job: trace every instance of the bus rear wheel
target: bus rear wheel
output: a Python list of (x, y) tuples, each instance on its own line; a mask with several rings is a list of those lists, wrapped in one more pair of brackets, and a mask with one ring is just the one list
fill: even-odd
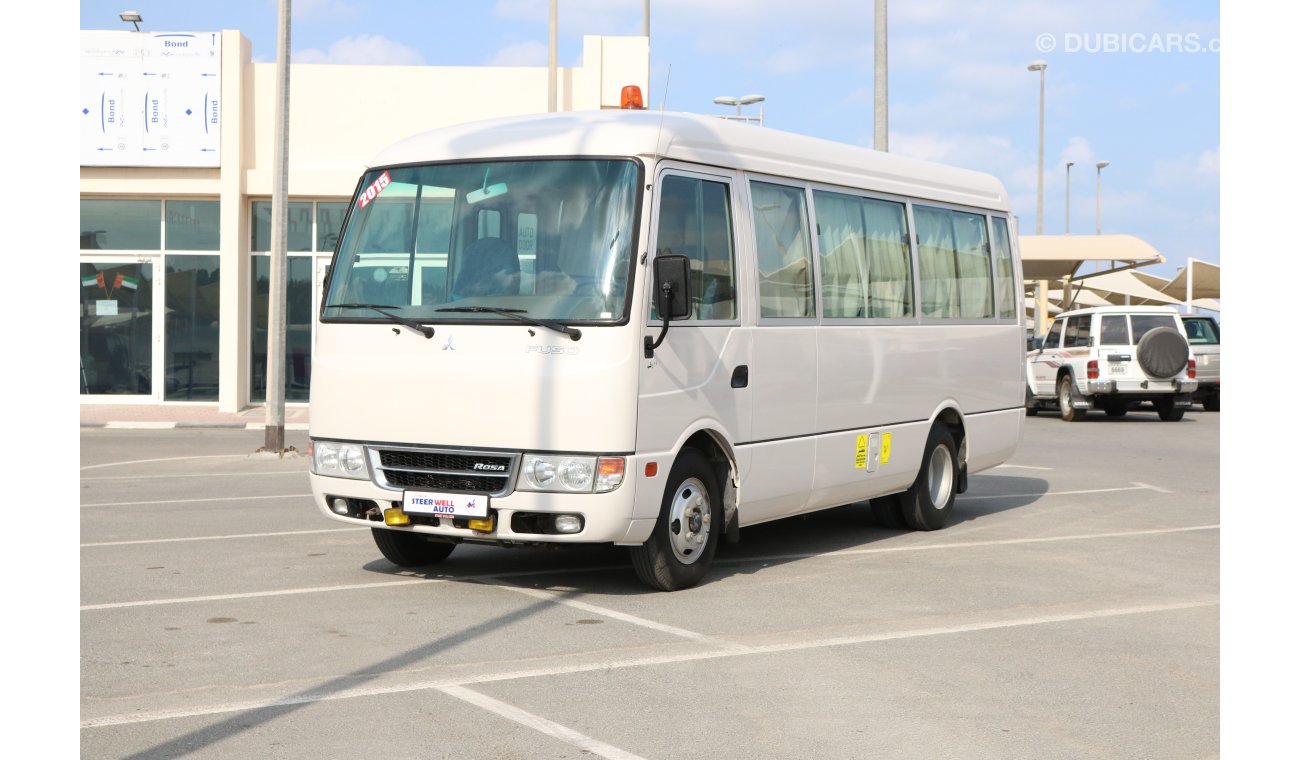
[(936, 423), (930, 432), (920, 470), (912, 486), (900, 495), (903, 519), (911, 529), (928, 531), (940, 529), (947, 523), (955, 501), (958, 478), (958, 463), (955, 443), (947, 427), (941, 423)]
[(720, 493), (713, 470), (707, 457), (696, 449), (682, 449), (671, 469), (658, 520), (649, 539), (643, 545), (631, 548), (632, 565), (640, 581), (650, 588), (663, 591), (673, 591), (690, 587), (700, 582), (708, 571), (724, 526)]
[(400, 567), (416, 567), (438, 563), (451, 554), (455, 547), (454, 543), (436, 541), (428, 539), (418, 533), (377, 528), (372, 528), (372, 535), (377, 546), (387, 560)]

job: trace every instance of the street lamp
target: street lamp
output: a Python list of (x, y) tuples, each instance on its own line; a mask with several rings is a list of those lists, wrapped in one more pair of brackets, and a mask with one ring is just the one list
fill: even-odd
[[(1031, 63), (1028, 67), (1029, 72), (1036, 71), (1040, 73), (1039, 143), (1038, 151), (1036, 235), (1043, 235), (1043, 205), (1044, 159), (1045, 72), (1047, 65), (1046, 61), (1039, 60)], [(1046, 331), (1048, 284), (1046, 280), (1039, 280), (1036, 285), (1035, 310), (1034, 319), (1036, 329), (1034, 334), (1041, 335)]]
[(1066, 167), (1065, 209), (1065, 217), (1064, 230), (1065, 234), (1069, 235), (1070, 207), (1070, 169), (1074, 164), (1074, 162), (1067, 162)]
[(139, 24), (144, 20), (138, 11), (128, 10), (120, 13), (119, 18), (124, 22), (133, 23), (134, 27), (134, 31), (140, 31)]
[(1028, 67), (1029, 72), (1036, 71), (1040, 73), (1039, 141), (1038, 152), (1037, 201), (1036, 234), (1043, 235), (1043, 207), (1044, 173), (1045, 93), (1045, 72), (1048, 64), (1044, 61), (1040, 60), (1032, 62)]
[[(748, 105), (765, 101), (765, 96), (756, 94), (750, 94), (738, 98), (730, 96), (719, 96), (714, 98), (713, 103), (721, 105), (730, 105), (736, 107), (736, 118), (741, 118), (741, 106)], [(762, 112), (760, 107), (759, 123), (762, 124)]]

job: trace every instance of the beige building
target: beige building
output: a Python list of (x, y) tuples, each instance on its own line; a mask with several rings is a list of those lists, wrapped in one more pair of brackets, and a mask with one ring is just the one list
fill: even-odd
[[(275, 64), (252, 62), (250, 42), (237, 31), (202, 34), (82, 31), (82, 164), (80, 172), (81, 403), (218, 403), (221, 410), (233, 412), (265, 399), (267, 285), (275, 98)], [(547, 67), (431, 67), (292, 64), (290, 90), (288, 340), (285, 370), (288, 401), (306, 403), (310, 386), (312, 332), (322, 284), (349, 198), (366, 163), (385, 146), (416, 133), (451, 124), (548, 110)], [(647, 37), (585, 37), (581, 66), (558, 69), (558, 108), (566, 112), (618, 108), (622, 86), (632, 84), (648, 93), (649, 53)]]

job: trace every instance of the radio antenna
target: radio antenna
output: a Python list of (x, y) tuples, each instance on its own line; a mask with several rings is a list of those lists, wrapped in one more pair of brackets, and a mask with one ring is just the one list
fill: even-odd
[(664, 94), (661, 100), (660, 115), (660, 121), (658, 131), (656, 138), (655, 156), (656, 162), (660, 154), (660, 143), (665, 112), (665, 106), (671, 78), (671, 64), (669, 64), (665, 84)]
[[(671, 64), (669, 64), (665, 82), (664, 95), (661, 100), (659, 125), (656, 137), (654, 160), (656, 165), (660, 157), (662, 130), (664, 120), (666, 100), (671, 76)], [(652, 193), (650, 205), (647, 214), (649, 220), (654, 220), (654, 197)], [(648, 260), (648, 251), (642, 253), (640, 261), (641, 265), (645, 265)], [(653, 191), (653, 176), (650, 182), (646, 187), (647, 191)], [(649, 238), (649, 231), (647, 226), (647, 241)]]

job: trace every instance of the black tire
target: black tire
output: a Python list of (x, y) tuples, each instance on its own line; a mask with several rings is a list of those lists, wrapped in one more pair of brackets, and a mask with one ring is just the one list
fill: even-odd
[(904, 521), (911, 529), (927, 531), (940, 529), (947, 523), (955, 501), (959, 476), (959, 466), (956, 447), (952, 436), (947, 427), (941, 423), (935, 423), (928, 438), (919, 473), (912, 486), (899, 496)]
[(1026, 416), (1036, 416), (1039, 410), (1036, 402), (1030, 389), (1026, 386), (1025, 402)]
[(705, 577), (725, 527), (722, 509), (722, 500), (713, 468), (705, 455), (696, 449), (682, 449), (670, 471), (659, 517), (649, 539), (640, 546), (632, 547), (631, 556), (633, 567), (639, 580), (650, 588), (663, 591), (674, 591), (694, 586)]
[(1206, 397), (1203, 403), (1203, 408), (1208, 412), (1220, 412), (1220, 400), (1218, 392)]
[(415, 567), (439, 563), (452, 553), (457, 544), (428, 539), (420, 533), (379, 528), (372, 528), (372, 535), (377, 546), (387, 560), (400, 567)]
[(1076, 410), (1071, 403), (1076, 397), (1073, 386), (1073, 382), (1069, 374), (1063, 374), (1058, 381), (1058, 391), (1057, 396), (1062, 421), (1073, 422), (1082, 420), (1086, 415), (1086, 410)]
[(1169, 327), (1160, 327), (1149, 331), (1140, 339), (1136, 347), (1137, 360), (1140, 368), (1151, 378), (1166, 379), (1175, 377), (1188, 365), (1189, 349), (1186, 339), (1176, 329)]
[(1108, 400), (1104, 406), (1105, 414), (1109, 417), (1117, 418), (1125, 416), (1128, 411), (1128, 405), (1126, 401), (1120, 400)]
[(1159, 416), (1162, 421), (1173, 422), (1180, 421), (1184, 415), (1184, 409), (1175, 407), (1174, 399), (1171, 395), (1155, 400), (1154, 404)]
[(902, 504), (898, 493), (892, 495), (871, 499), (869, 507), (873, 522), (880, 527), (891, 529), (904, 529), (908, 527), (903, 517)]

